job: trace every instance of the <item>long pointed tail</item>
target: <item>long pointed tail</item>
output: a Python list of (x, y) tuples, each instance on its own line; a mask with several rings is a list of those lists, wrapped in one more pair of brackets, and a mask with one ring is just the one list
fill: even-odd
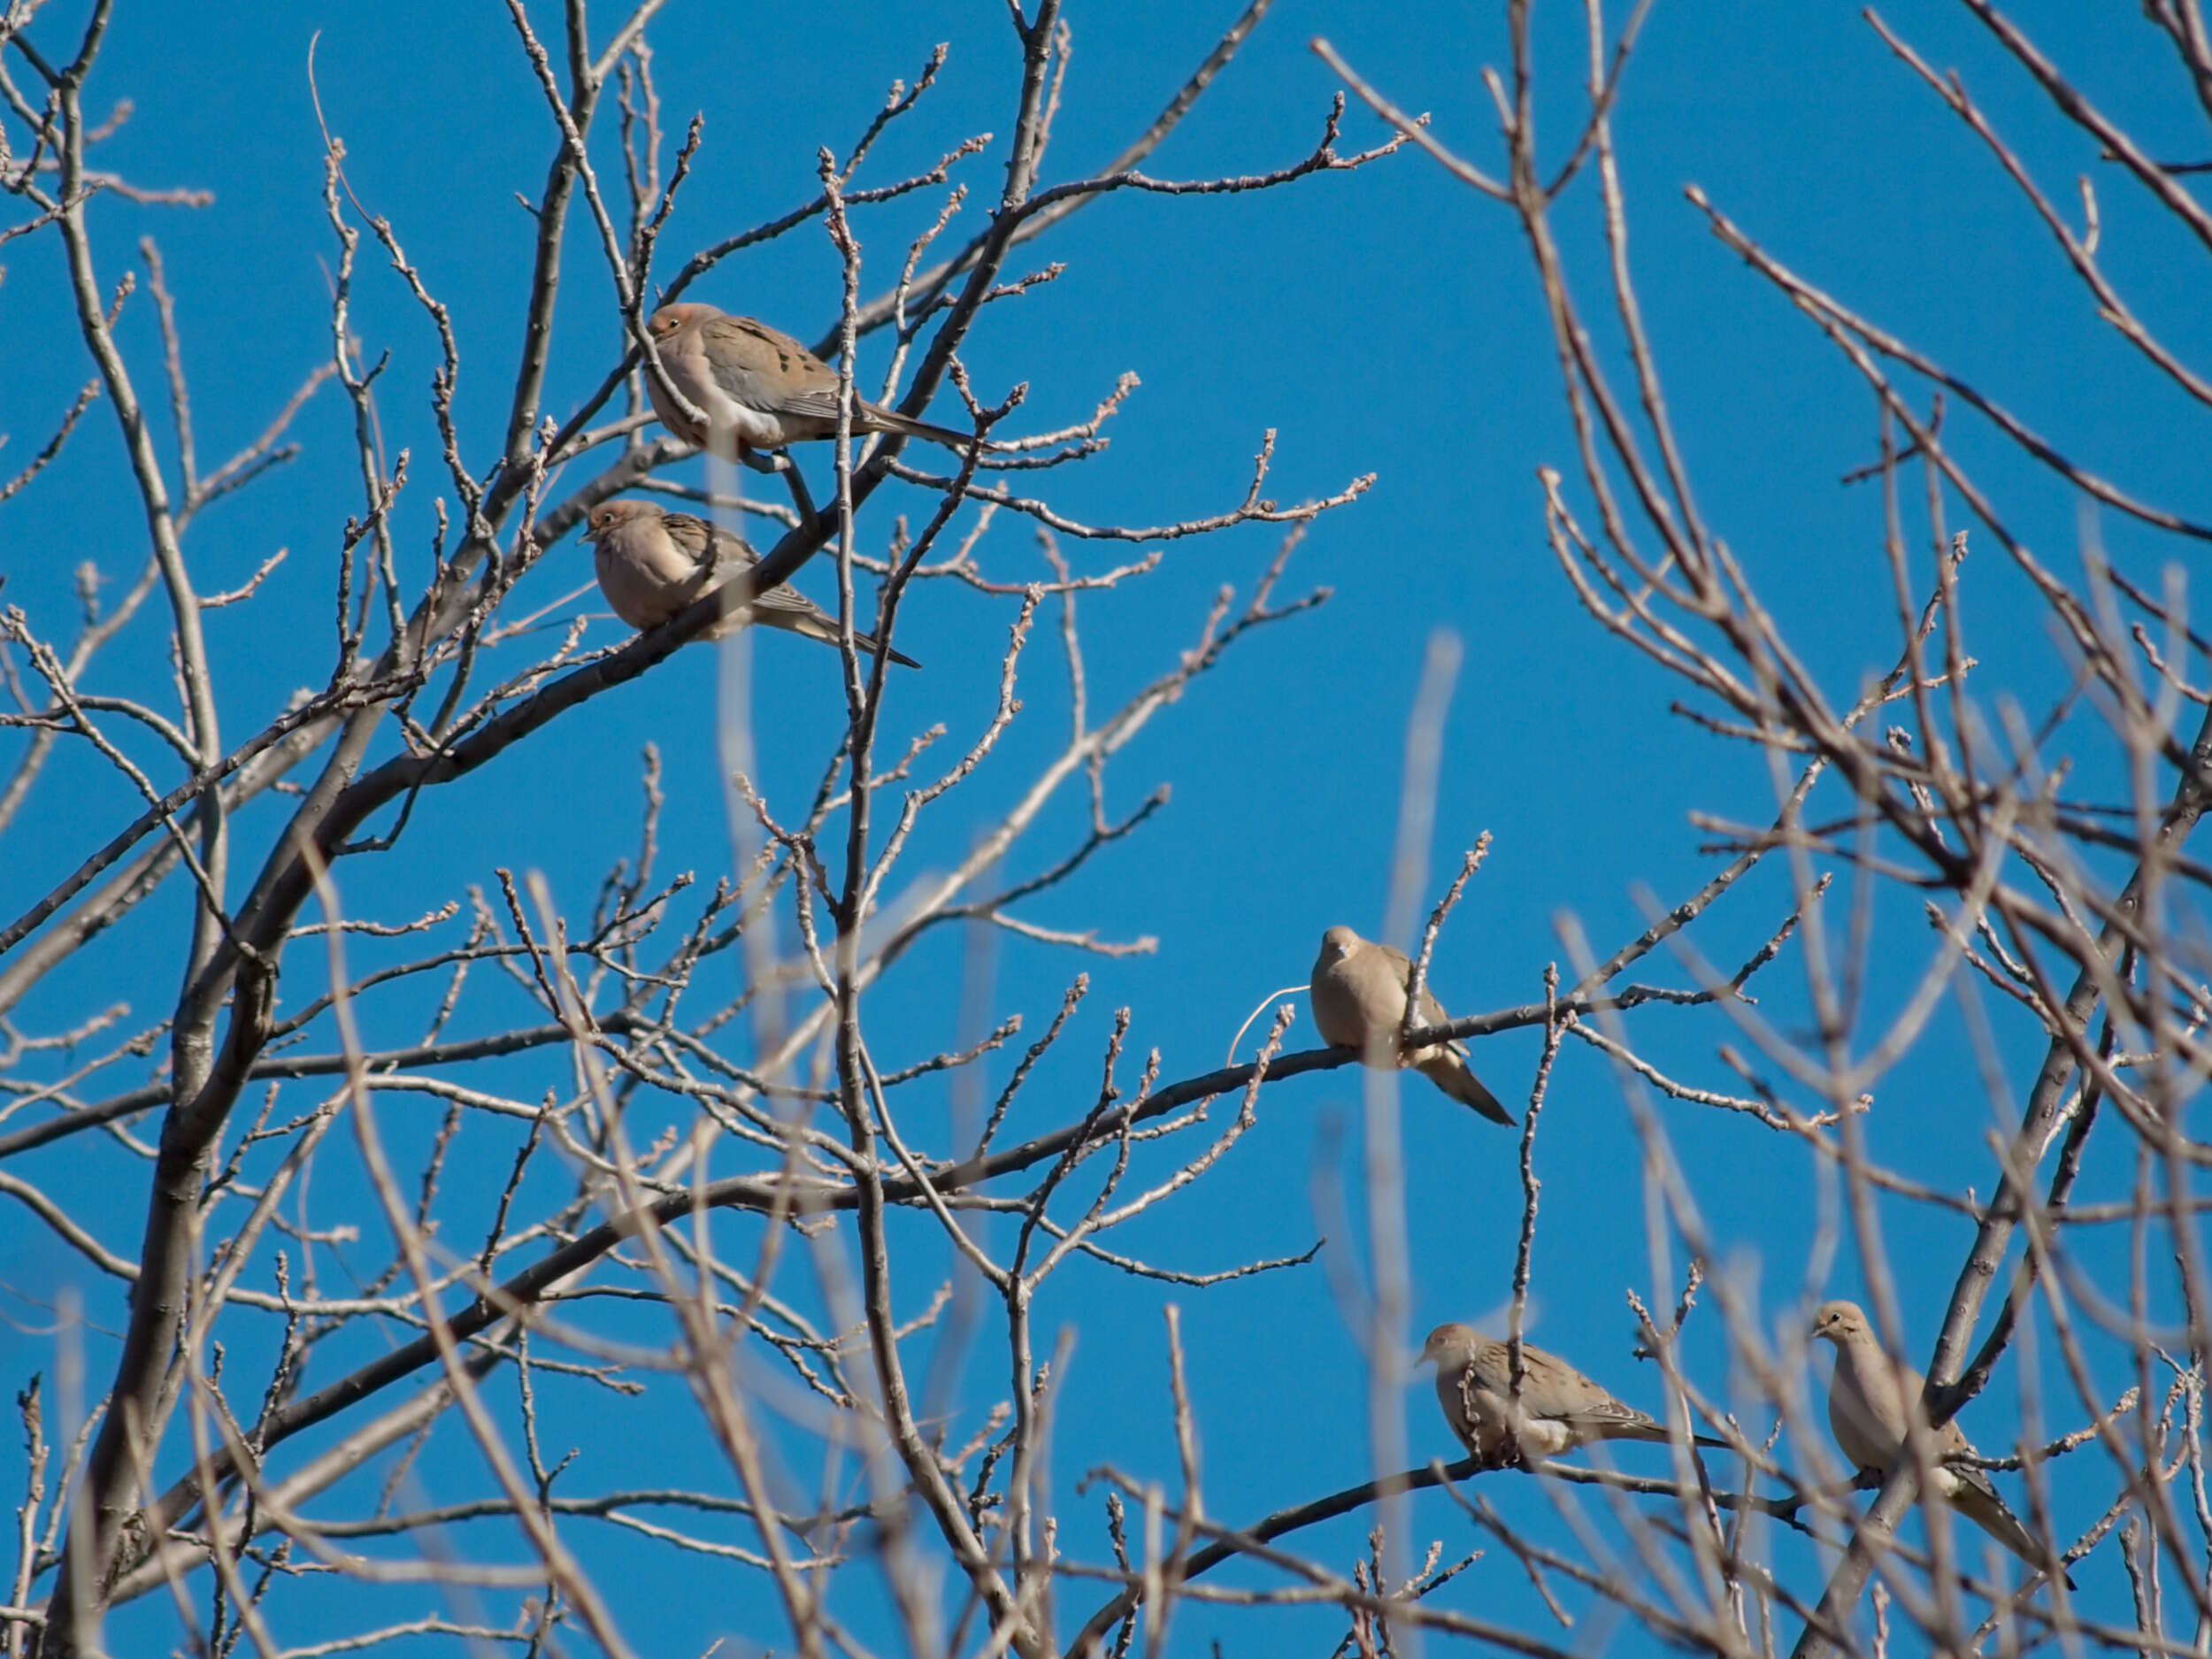
[[(833, 646), (839, 642), (835, 623), (825, 617), (787, 621), (778, 617), (763, 617), (764, 620)], [(855, 631), (855, 647), (863, 657), (872, 656), (878, 649), (878, 641), (872, 634)], [(891, 647), (886, 653), (892, 662), (909, 668), (918, 669), (922, 666), (918, 661)]]
[(2065, 1578), (2070, 1588), (2075, 1587), (2062, 1562), (2052, 1557), (2042, 1543), (2004, 1503), (1985, 1473), (1977, 1470), (1954, 1469), (1953, 1508), (2032, 1567), (2053, 1575)]
[(906, 436), (924, 439), (962, 452), (979, 447), (987, 450), (995, 447), (986, 441), (979, 440), (972, 433), (964, 433), (915, 419), (875, 404), (864, 404), (863, 408), (872, 422), (887, 430)]
[[(746, 618), (833, 646), (839, 642), (835, 620), (811, 606), (803, 609), (760, 602), (741, 612), (735, 623), (726, 623), (702, 637), (718, 638), (731, 626), (741, 626)], [(874, 655), (879, 646), (874, 635), (856, 630), (856, 649), (864, 656)], [(909, 668), (920, 669), (920, 663), (893, 647), (887, 653), (892, 662)]]
[[(885, 648), (885, 653), (893, 663), (912, 669), (919, 669), (922, 665), (915, 659), (899, 651), (895, 648)], [(872, 655), (878, 650), (878, 641), (872, 634), (856, 634), (856, 648), (862, 655)]]
[(1448, 1052), (1420, 1063), (1417, 1069), (1449, 1096), (1493, 1121), (1510, 1127), (1517, 1120), (1473, 1074), (1463, 1057)]
[[(1628, 1440), (1654, 1443), (1668, 1442), (1672, 1437), (1666, 1425), (1650, 1418), (1634, 1419), (1608, 1418), (1594, 1420), (1586, 1438)], [(1717, 1449), (1731, 1449), (1729, 1441), (1710, 1436), (1693, 1433), (1691, 1438), (1696, 1446)]]

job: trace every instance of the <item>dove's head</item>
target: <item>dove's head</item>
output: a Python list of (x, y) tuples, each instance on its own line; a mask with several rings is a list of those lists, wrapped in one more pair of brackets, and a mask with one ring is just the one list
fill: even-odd
[(1810, 1333), (1812, 1338), (1830, 1340), (1839, 1348), (1849, 1343), (1870, 1338), (1871, 1333), (1863, 1311), (1854, 1302), (1839, 1300), (1824, 1303), (1816, 1311)]
[(1323, 963), (1332, 963), (1343, 960), (1362, 942), (1358, 934), (1350, 926), (1337, 925), (1327, 929), (1323, 937), (1320, 954)]
[(642, 519), (657, 519), (664, 516), (664, 510), (656, 504), (641, 500), (621, 499), (603, 503), (591, 510), (588, 516), (587, 527), (580, 539), (587, 542), (595, 542), (624, 526)]
[(1448, 1322), (1433, 1328), (1426, 1338), (1418, 1363), (1435, 1363), (1440, 1371), (1448, 1373), (1453, 1368), (1463, 1368), (1472, 1362), (1483, 1340), (1473, 1328), (1463, 1323)]
[(657, 342), (664, 342), (678, 331), (695, 322), (720, 315), (718, 308), (700, 303), (673, 303), (662, 306), (653, 313), (647, 325), (647, 332)]

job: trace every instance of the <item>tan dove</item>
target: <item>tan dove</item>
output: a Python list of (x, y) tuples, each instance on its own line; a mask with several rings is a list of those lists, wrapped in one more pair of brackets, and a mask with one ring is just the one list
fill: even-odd
[[(1509, 1343), (1486, 1337), (1463, 1323), (1440, 1324), (1426, 1338), (1420, 1360), (1436, 1363), (1436, 1390), (1447, 1423), (1468, 1450), (1486, 1462), (1506, 1461), (1507, 1455), (1550, 1457), (1596, 1440), (1669, 1440), (1666, 1425), (1621, 1402), (1564, 1361), (1525, 1341), (1522, 1347), (1524, 1376), (1517, 1415), (1513, 1409)], [(1699, 1445), (1722, 1447), (1726, 1442), (1696, 1435)]]
[[(1918, 1410), (1925, 1379), (1912, 1368), (1893, 1366), (1859, 1306), (1847, 1301), (1830, 1301), (1816, 1310), (1810, 1335), (1832, 1342), (1837, 1354), (1829, 1391), (1828, 1415), (1832, 1433), (1845, 1456), (1859, 1469), (1886, 1473), (1899, 1459), (1908, 1434), (1908, 1412)], [(1950, 1506), (2036, 1570), (2064, 1575), (2064, 1569), (2004, 1504), (1985, 1471), (1943, 1463), (1936, 1470), (1937, 1488)], [(1957, 1423), (1947, 1422), (1933, 1436), (1939, 1459), (1973, 1452)]]
[[(730, 434), (737, 447), (775, 449), (795, 442), (834, 438), (837, 422), (838, 373), (791, 336), (751, 318), (728, 315), (708, 304), (678, 302), (659, 307), (647, 325), (669, 380), (718, 432)], [(852, 429), (857, 435), (884, 432), (924, 438), (964, 451), (979, 445), (977, 438), (856, 399)], [(671, 433), (703, 449), (710, 434), (673, 405), (649, 369), (644, 378), (654, 411)]]
[[(758, 556), (740, 536), (697, 518), (638, 500), (615, 500), (592, 509), (581, 540), (595, 545), (595, 569), (601, 590), (619, 618), (642, 632), (665, 621), (699, 597), (755, 566)], [(780, 585), (744, 604), (697, 636), (707, 641), (725, 637), (750, 620), (835, 645), (839, 637), (836, 619), (787, 585)], [(872, 635), (856, 631), (855, 646), (864, 655), (873, 655), (879, 644)], [(893, 649), (887, 653), (893, 662), (918, 668), (916, 660)]]
[[(1326, 930), (1310, 977), (1310, 1002), (1317, 1031), (1330, 1044), (1357, 1048), (1371, 1064), (1371, 1048), (1386, 1054), (1397, 1050), (1412, 965), (1402, 951), (1363, 939), (1350, 927), (1340, 925)], [(1463, 1046), (1456, 1041), (1408, 1052), (1397, 1063), (1414, 1067), (1451, 1097), (1498, 1123), (1511, 1125), (1516, 1119), (1471, 1071)], [(1417, 1025), (1443, 1025), (1449, 1018), (1424, 984)]]

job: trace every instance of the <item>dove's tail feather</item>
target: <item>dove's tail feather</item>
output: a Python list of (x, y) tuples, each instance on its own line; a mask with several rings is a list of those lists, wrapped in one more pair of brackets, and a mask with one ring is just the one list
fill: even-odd
[[(777, 616), (773, 626), (803, 634), (809, 639), (820, 639), (827, 647), (836, 644), (836, 625), (833, 620), (826, 626), (811, 617), (806, 621), (785, 621)], [(851, 646), (864, 657), (876, 656), (876, 634), (854, 631)], [(887, 646), (883, 653), (902, 668), (920, 668), (919, 663), (895, 646)], [(768, 622), (768, 616), (760, 618)]]
[[(879, 648), (878, 641), (873, 635), (856, 633), (855, 638), (856, 649), (864, 658), (875, 655)], [(893, 663), (911, 669), (918, 669), (922, 666), (918, 660), (899, 651), (895, 648), (884, 647), (884, 653)], [(833, 630), (829, 642), (837, 642)]]
[[(1640, 1416), (1633, 1418), (1611, 1417), (1591, 1420), (1578, 1425), (1585, 1439), (1625, 1440), (1653, 1443), (1665, 1443), (1672, 1438), (1666, 1425), (1655, 1420)], [(1730, 1449), (1730, 1442), (1711, 1436), (1694, 1434), (1691, 1438), (1697, 1446), (1719, 1449)]]
[[(1672, 1437), (1665, 1425), (1655, 1421), (1611, 1427), (1605, 1431), (1603, 1438), (1627, 1439), (1656, 1443), (1669, 1441)], [(1699, 1447), (1718, 1449), (1731, 1449), (1731, 1442), (1709, 1435), (1692, 1434), (1692, 1441)]]
[(979, 440), (972, 433), (964, 433), (924, 421), (878, 405), (867, 404), (864, 408), (872, 423), (891, 432), (906, 436), (924, 439), (964, 452), (979, 446), (987, 450), (995, 446)]
[(1955, 1471), (1961, 1478), (1951, 1498), (1952, 1507), (2023, 1561), (2039, 1571), (2066, 1578), (2070, 1589), (2075, 1586), (2062, 1561), (2056, 1560), (2005, 1504), (1985, 1477), (1973, 1479), (1979, 1471)]
[[(879, 641), (872, 634), (856, 632), (855, 638), (856, 649), (862, 657), (872, 657), (879, 649)], [(894, 663), (911, 669), (918, 669), (922, 666), (917, 660), (892, 648), (882, 647), (884, 654)], [(814, 637), (825, 637), (826, 642), (834, 645), (839, 641), (834, 626), (827, 630), (826, 634)]]
[(1419, 1063), (1417, 1069), (1448, 1095), (1496, 1123), (1510, 1126), (1517, 1122), (1513, 1116), (1475, 1076), (1463, 1057), (1448, 1051)]
[(1624, 1418), (1616, 1417), (1587, 1420), (1578, 1425), (1586, 1439), (1624, 1440), (1654, 1443), (1664, 1442), (1670, 1438), (1666, 1427), (1658, 1422), (1647, 1418)]
[[(721, 639), (721, 635), (752, 620), (798, 634), (801, 639), (820, 639), (827, 647), (836, 644), (836, 619), (811, 605), (801, 611), (796, 606), (779, 606), (775, 603), (757, 603), (742, 609), (728, 621), (705, 634), (708, 639)], [(853, 648), (865, 657), (876, 656), (876, 635), (854, 628)], [(902, 668), (921, 668), (918, 661), (895, 647), (884, 653)]]

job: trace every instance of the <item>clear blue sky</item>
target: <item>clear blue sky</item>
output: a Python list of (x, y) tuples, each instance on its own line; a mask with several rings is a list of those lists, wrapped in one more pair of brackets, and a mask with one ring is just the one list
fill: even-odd
[[(1056, 1059), (1018, 1105), (1013, 1130), (1039, 1131), (1078, 1114), (1094, 1087), (1111, 1010), (1132, 1009), (1132, 1075), (1156, 1047), (1164, 1079), (1217, 1064), (1244, 1013), (1271, 988), (1302, 981), (1325, 926), (1379, 931), (1407, 710), (1432, 629), (1465, 644), (1436, 814), (1435, 867), (1493, 835), (1430, 983), (1455, 1014), (1535, 1000), (1571, 910), (1604, 951), (1641, 926), (1638, 886), (1685, 897), (1713, 868), (1693, 811), (1763, 822), (1772, 812), (1756, 756), (1666, 711), (1677, 687), (1582, 613), (1544, 544), (1537, 468), (1574, 469), (1552, 345), (1516, 225), (1415, 154), (1256, 196), (1169, 201), (1125, 192), (1016, 256), (1068, 264), (1058, 281), (990, 311), (964, 354), (980, 396), (1030, 385), (1022, 431), (1079, 419), (1133, 370), (1142, 385), (1113, 424), (1110, 450), (1049, 480), (1056, 505), (1094, 523), (1157, 523), (1219, 511), (1240, 497), (1262, 431), (1279, 430), (1270, 493), (1286, 503), (1379, 474), (1360, 503), (1313, 525), (1285, 583), (1334, 595), (1240, 647), (1114, 764), (1110, 810), (1126, 811), (1163, 781), (1156, 820), (1027, 914), (1048, 926), (1157, 936), (1157, 956), (1098, 961), (1010, 938), (999, 941), (995, 1009), (1041, 1031), (1077, 970), (1093, 993)], [(1828, 290), (1997, 396), (2122, 487), (2203, 518), (2202, 441), (2177, 436), (2177, 396), (2102, 329), (2047, 234), (1971, 137), (1847, 7), (1662, 4), (1649, 23), (1619, 110), (1640, 288), (1701, 504), (1840, 703), (1896, 656), (1877, 497), (1839, 476), (1875, 457), (1873, 405), (1829, 347), (1715, 241), (1680, 188), (1701, 185), (1717, 205)], [(204, 471), (250, 440), (327, 345), (333, 249), (306, 74), (309, 36), (352, 184), (451, 309), (465, 364), (456, 414), (480, 472), (495, 458), (552, 137), (502, 8), (318, 4), (120, 8), (87, 104), (135, 101), (98, 163), (144, 185), (211, 188), (201, 211), (97, 204), (96, 249), (110, 285), (156, 235), (177, 298)], [(1160, 1304), (1181, 1307), (1211, 1512), (1227, 1521), (1337, 1488), (1365, 1473), (1363, 1380), (1319, 1263), (1202, 1292), (1066, 1270), (1040, 1311), (1078, 1333), (1053, 1453), (1064, 1549), (1102, 1552), (1096, 1494), (1077, 1500), (1083, 1471), (1104, 1462), (1173, 1483)], [(672, 272), (696, 247), (809, 197), (818, 146), (841, 150), (939, 40), (952, 44), (941, 86), (883, 144), (864, 183), (920, 166), (970, 133), (1010, 126), (1015, 56), (1001, 6), (670, 7), (654, 30), (667, 125), (706, 112), (704, 147), (661, 249)], [(706, 886), (728, 867), (713, 732), (714, 654), (688, 649), (493, 767), (426, 797), (397, 851), (341, 872), (349, 907), (391, 922), (538, 869), (573, 914), (635, 841), (636, 755), (659, 746), (668, 797), (663, 872), (691, 869)], [(1500, 8), (1284, 0), (1148, 169), (1161, 177), (1258, 172), (1302, 156), (1337, 83), (1306, 47), (1322, 33), (1403, 105), (1479, 163), (1499, 153), (1478, 72), (1503, 51)], [(361, 511), (349, 411), (329, 388), (301, 416), (303, 455), (217, 508), (188, 552), (204, 590), (291, 549), (265, 602), (211, 618), (231, 736), (328, 672), (331, 565), (346, 515)], [(1671, 1301), (1649, 1281), (1641, 1178), (1618, 1087), (1590, 1051), (1563, 1056), (1537, 1148), (1541, 1214), (1533, 1333), (1641, 1406), (1658, 1404), (1655, 1375), (1632, 1359), (1624, 1288)], [(1902, 0), (1890, 19), (1938, 66), (1955, 65), (2047, 188), (2072, 208), (2075, 174), (2101, 187), (2105, 257), (2139, 309), (2200, 363), (2212, 342), (2199, 265), (1957, 6)], [(1326, 1073), (1267, 1090), (1257, 1127), (1194, 1201), (1170, 1205), (1113, 1247), (1188, 1272), (1305, 1250), (1320, 1235), (1307, 1200), (1325, 1124), (1356, 1105), (1356, 1078)], [(1411, 1083), (1414, 1327), (1475, 1316), (1507, 1295), (1521, 1202), (1511, 1137)], [(1802, 1149), (1740, 1118), (1671, 1103), (1668, 1127), (1707, 1217), (1777, 1322), (1806, 1290), (1857, 1291), (1847, 1251), (1824, 1283), (1807, 1286), (1815, 1184)], [(141, 560), (144, 540), (111, 410), (90, 411), (50, 477), (0, 510), (4, 596), (45, 634), (73, 618), (71, 570), (89, 558), (111, 580)], [(1081, 4), (1050, 181), (1101, 165), (1149, 119), (1233, 15), (1234, 5)], [(1169, 546), (1163, 570), (1083, 607), (1094, 710), (1162, 670), (1191, 641), (1215, 588), (1248, 588), (1279, 534), (1262, 526)], [(618, 1611), (643, 1652), (702, 1652), (778, 1632), (764, 1579), (575, 1523), (568, 1535), (619, 1586)], [(1986, 1180), (1989, 1116), (1957, 1019), (1947, 1014), (1877, 1093), (1875, 1154), (1953, 1191)], [(0, 472), (41, 442), (90, 369), (67, 311), (58, 242), (23, 238), (0, 250), (13, 347), (0, 382)], [(2159, 41), (2131, 15), (2046, 2), (2022, 20), (2154, 154), (2206, 147)], [(371, 244), (364, 245), (352, 325), (370, 358), (389, 350), (380, 409), (415, 478), (396, 521), (404, 567), (420, 577), (441, 483), (426, 392), (436, 341)], [(942, 719), (957, 741), (984, 718), (1012, 602), (924, 588), (901, 618), (900, 642), (928, 665), (898, 680), (887, 748)], [(549, 1409), (576, 1490), (719, 1476), (680, 1385), (660, 1379), (645, 1406), (567, 1392)], [(135, 810), (113, 774), (71, 761), (11, 831), (0, 906), (15, 914)], [(797, 809), (843, 716), (832, 655), (771, 637), (755, 662), (771, 715), (758, 738), (770, 795)], [(1980, 695), (2036, 711), (2062, 682), (2039, 610), (1991, 541), (1978, 541), (1965, 577)], [(180, 886), (17, 1010), (27, 1032), (126, 998), (142, 1022), (173, 997)], [(724, 265), (692, 293), (815, 339), (836, 311), (836, 256), (818, 227)], [(557, 416), (598, 384), (618, 340), (596, 242), (580, 213), (546, 406)], [(879, 994), (872, 1039), (894, 1064), (943, 1048), (959, 981), (960, 941), (948, 930)], [(2009, 524), (2054, 566), (2077, 568), (2071, 497), (1960, 419), (1957, 444), (2005, 504)], [(117, 1156), (79, 1141), (27, 1161), (111, 1247), (134, 1251), (143, 1212)], [(1047, 632), (1031, 649), (1024, 715), (972, 791), (978, 808), (1009, 799), (1060, 738), (1066, 695)], [(119, 1326), (124, 1295), (16, 1208), (0, 1220), (0, 1278), (25, 1293), (73, 1279), (95, 1325)], [(1908, 1320), (1924, 1342), (1970, 1233), (1958, 1218), (1892, 1206)], [(1693, 1080), (1727, 1088), (1718, 1017), (1637, 1017), (1647, 1051)], [(1701, 946), (1716, 961), (1747, 956), (1787, 906), (1778, 872), (1746, 884)], [(1536, 1629), (1544, 1619), (1523, 1576), (1497, 1551), (1444, 1602)], [(1893, 1008), (1931, 940), (1914, 905), (1885, 900), (1873, 1000)], [(1541, 24), (1552, 144), (1571, 130), (1579, 8), (1553, 5)], [(926, 195), (862, 222), (866, 292), (879, 292), (933, 208)], [(105, 660), (96, 688), (166, 695), (157, 626), (138, 626)], [(472, 1125), (447, 1179), (488, 1207), (513, 1145)], [(121, 334), (166, 453), (157, 334), (142, 292)], [(414, 1478), (423, 1497), (462, 1495), (481, 1477), (456, 1424)], [(1224, 1647), (1248, 1655), (1284, 1641), (1325, 1652), (1329, 1616), (1266, 1615)], [(1509, 1102), (1525, 1099), (1533, 1033), (1483, 1044), (1479, 1067)], [(983, 545), (986, 569), (1003, 580), (1041, 574), (1025, 529), (1003, 519)], [(1586, 184), (1563, 211), (1594, 314), (1603, 274)], [(570, 1086), (557, 1051), (481, 1074), (523, 1098)], [(1049, 816), (1015, 862), (1042, 869), (1080, 832), (1079, 796)], [(588, 579), (572, 541), (547, 560), (516, 603), (541, 604)], [(160, 1597), (125, 1609), (116, 1651), (167, 1641), (173, 1611)], [(2114, 557), (2153, 583), (2173, 549), (2108, 521)], [(51, 1372), (50, 1340), (0, 1329), (0, 1375)], [(909, 868), (941, 867), (964, 850), (971, 812), (930, 825)], [(2108, 1548), (2081, 1575), (2093, 1607), (2124, 1617), (2125, 1581)], [(1964, 1423), (1979, 1439), (2008, 1439), (2009, 1364)], [(918, 1225), (901, 1289), (918, 1308), (944, 1268)], [(1768, 1017), (1801, 1019), (1794, 947), (1767, 976)], [(1417, 1455), (1451, 1455), (1424, 1384), (1408, 1397)], [(1530, 1483), (1486, 1487), (1509, 1517), (1542, 1531), (1548, 1509)], [(1363, 1518), (1302, 1537), (1299, 1547), (1348, 1567)], [(1420, 1538), (1475, 1547), (1441, 1500), (1417, 1506)], [(58, 0), (33, 27), (50, 57), (67, 43), (82, 7)], [(1000, 181), (1000, 151), (968, 165), (972, 233)], [(1689, 1357), (1724, 1393), (1717, 1324), (1701, 1313)], [(418, 1149), (435, 1125), (387, 1096), (386, 1130)], [(2062, 1522), (2084, 1525), (2108, 1486), (2058, 1484)], [(2040, 1055), (2025, 1025), (2001, 1028), (2018, 1086)], [(245, 872), (280, 819), (266, 803), (242, 823)], [(1196, 1653), (1223, 1618), (1187, 1607), (1176, 1645)], [(324, 1633), (297, 1592), (278, 1616), (288, 1640)], [(971, 1396), (1003, 1389), (988, 1342), (968, 1363)], [(2125, 1191), (2127, 1169), (2092, 1162), (2085, 1197)], [(509, 1547), (480, 1521), (453, 1546), (484, 1557)], [(1801, 1592), (1819, 1580), (1809, 1554), (1780, 1548)], [(333, 1590), (327, 1630), (344, 1629), (362, 1593)], [(1348, 116), (1343, 149), (1377, 142), (1371, 120)], [(1120, 552), (1064, 543), (1079, 569)], [(818, 563), (801, 580), (818, 599), (834, 592)], [(16, 1451), (0, 1453), (0, 1490), (17, 1487)], [(1643, 1651), (1640, 1632), (1611, 1633), (1613, 1651)]]

